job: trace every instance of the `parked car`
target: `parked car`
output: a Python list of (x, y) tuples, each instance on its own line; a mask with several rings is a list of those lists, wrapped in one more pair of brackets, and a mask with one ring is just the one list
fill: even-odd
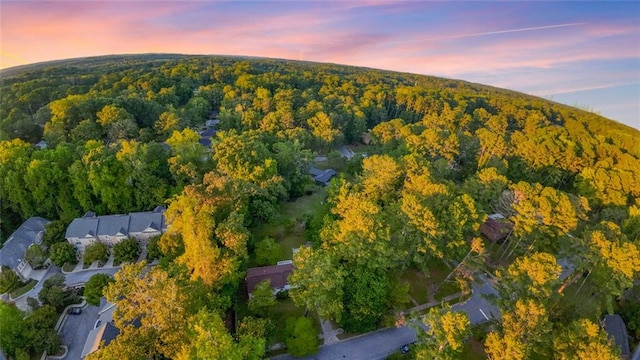
[(400, 351), (401, 349), (402, 354), (405, 354), (409, 352), (410, 351), (409, 344), (404, 344), (406, 345), (401, 346)]
[(80, 315), (82, 313), (82, 309), (77, 307), (73, 307), (69, 309), (68, 308), (67, 314), (72, 315)]

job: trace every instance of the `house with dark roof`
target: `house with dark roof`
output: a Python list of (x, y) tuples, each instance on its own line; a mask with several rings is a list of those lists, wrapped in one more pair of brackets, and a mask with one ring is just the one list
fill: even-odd
[(261, 267), (249, 268), (245, 279), (247, 284), (247, 291), (250, 296), (257, 285), (261, 282), (268, 279), (271, 283), (271, 286), (275, 294), (288, 290), (289, 290), (288, 277), (293, 270), (293, 265), (291, 261), (281, 263), (278, 265)]
[(513, 229), (513, 225), (510, 221), (500, 214), (493, 214), (488, 216), (487, 220), (480, 227), (480, 231), (483, 236), (489, 240), (494, 242), (501, 243), (506, 239)]
[(99, 313), (99, 317), (93, 329), (89, 331), (85, 344), (82, 351), (81, 356), (83, 359), (92, 353), (107, 345), (116, 338), (120, 331), (113, 323), (113, 313), (116, 308), (115, 304), (110, 303), (106, 303), (102, 310)]
[(333, 169), (324, 169), (326, 170), (319, 169), (313, 166), (311, 166), (309, 170), (309, 174), (313, 177), (315, 182), (320, 185), (327, 186), (329, 185), (330, 181), (333, 177), (337, 175), (337, 172)]
[(74, 219), (67, 228), (65, 236), (68, 242), (75, 246), (81, 255), (87, 246), (92, 243), (98, 241), (110, 246), (130, 237), (138, 240), (142, 246), (146, 246), (146, 242), (152, 237), (160, 235), (166, 231), (166, 225), (164, 217), (165, 208), (157, 207), (154, 211), (146, 212), (136, 212), (125, 215), (111, 215), (97, 216), (93, 213), (89, 212), (82, 217)]
[(31, 246), (41, 243), (45, 227), (50, 221), (40, 217), (33, 217), (28, 219), (9, 237), (0, 250), (0, 266), (4, 267), (8, 267), (17, 273), (22, 280), (28, 280), (30, 274), (33, 270), (29, 264), (25, 259), (26, 250)]
[(621, 316), (617, 314), (611, 315), (605, 315), (603, 321), (604, 330), (608, 333), (610, 338), (614, 341), (615, 345), (621, 350), (621, 359), (626, 360), (631, 359), (631, 351), (630, 349), (628, 335), (624, 321)]
[(216, 135), (217, 131), (214, 127), (210, 127), (198, 133), (200, 134), (200, 136), (199, 143), (208, 149), (211, 149), (212, 139)]

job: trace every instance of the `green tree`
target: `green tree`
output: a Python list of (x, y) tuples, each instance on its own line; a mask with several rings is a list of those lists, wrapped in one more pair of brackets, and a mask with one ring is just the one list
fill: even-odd
[(12, 290), (16, 289), (22, 285), (22, 283), (18, 275), (10, 268), (6, 266), (3, 266), (0, 275), (0, 294), (7, 293), (11, 292)]
[(256, 263), (261, 266), (264, 265), (274, 265), (280, 258), (280, 247), (278, 243), (272, 237), (266, 237), (257, 243), (255, 252), (256, 256)]
[(319, 342), (316, 330), (312, 322), (312, 320), (306, 317), (299, 317), (287, 319), (286, 330), (287, 335), (285, 339), (285, 344), (290, 354), (296, 357), (300, 357), (314, 354), (318, 352), (319, 346)]
[(157, 259), (158, 259), (163, 255), (160, 247), (159, 244), (161, 237), (162, 236), (156, 236), (151, 238), (150, 238), (147, 245), (147, 260), (152, 261), (150, 260)]
[(65, 223), (59, 220), (55, 220), (50, 222), (45, 226), (45, 230), (43, 236), (43, 243), (48, 246), (52, 246), (55, 243), (62, 242), (66, 242), (65, 235), (66, 228)]
[(25, 321), (26, 333), (26, 337), (30, 339), (30, 345), (33, 352), (40, 354), (45, 350), (50, 353), (57, 353), (61, 342), (58, 334), (54, 328), (59, 318), (59, 314), (56, 310), (56, 308), (50, 305), (45, 305), (34, 310), (26, 316)]
[(16, 356), (18, 350), (28, 349), (29, 345), (29, 340), (26, 336), (26, 326), (23, 313), (14, 305), (0, 302), (0, 346), (9, 357)]
[(114, 262), (132, 262), (138, 259), (140, 251), (140, 246), (138, 242), (135, 238), (127, 238), (117, 243), (113, 246), (112, 250), (114, 257)]
[(422, 359), (460, 359), (465, 342), (471, 334), (469, 317), (464, 313), (452, 311), (450, 307), (445, 306), (444, 308), (440, 309), (434, 307), (430, 309), (428, 314), (422, 320), (427, 330), (418, 329), (418, 337), (420, 343), (416, 349), (416, 357)]
[(83, 260), (84, 264), (91, 264), (96, 261), (104, 263), (108, 260), (108, 249), (106, 245), (100, 242), (94, 242), (87, 246), (86, 245), (85, 251), (83, 256)]
[(50, 247), (49, 251), (49, 255), (51, 260), (53, 264), (60, 267), (67, 263), (73, 264), (77, 263), (76, 248), (69, 243), (65, 241), (66, 242), (59, 242), (55, 243)]
[(43, 286), (38, 295), (38, 298), (43, 305), (51, 305), (59, 309), (61, 309), (68, 305), (75, 303), (77, 301), (77, 297), (72, 290), (65, 290), (65, 276), (61, 274), (56, 274), (45, 280)]
[(389, 288), (389, 283), (386, 273), (378, 268), (373, 268), (362, 266), (357, 266), (349, 270), (350, 276), (346, 277), (343, 290), (344, 293), (343, 302), (344, 311), (339, 323), (345, 331), (352, 332), (362, 333), (375, 330), (385, 311)]
[(25, 252), (25, 258), (30, 265), (33, 269), (37, 269), (41, 268), (44, 264), (48, 257), (47, 251), (40, 245), (34, 244), (28, 248)]
[(85, 287), (83, 294), (88, 304), (95, 306), (99, 306), (101, 297), (103, 296), (103, 289), (108, 285), (114, 281), (112, 277), (106, 274), (95, 274), (86, 282)]
[(272, 307), (276, 305), (276, 301), (275, 296), (271, 287), (271, 281), (267, 279), (260, 282), (254, 289), (248, 303), (248, 307), (251, 312), (257, 315), (264, 316), (268, 315), (269, 311)]
[(172, 156), (168, 159), (169, 169), (176, 183), (181, 187), (193, 183), (199, 182), (205, 172), (211, 168), (210, 156), (207, 154), (207, 150), (199, 143), (200, 135), (192, 129), (185, 129), (181, 131), (174, 131), (170, 137), (166, 140), (166, 144), (170, 146)]
[(294, 272), (288, 277), (291, 286), (290, 295), (297, 306), (305, 307), (309, 310), (316, 311), (321, 318), (340, 321), (343, 311), (343, 287), (347, 274), (333, 257), (327, 252), (320, 249), (314, 250), (308, 247), (302, 247), (294, 257)]
[(266, 348), (266, 335), (272, 326), (270, 320), (267, 319), (255, 318), (249, 316), (244, 318), (243, 318), (238, 327), (237, 334), (238, 341), (243, 353), (243, 358), (250, 360), (258, 360), (263, 358)]

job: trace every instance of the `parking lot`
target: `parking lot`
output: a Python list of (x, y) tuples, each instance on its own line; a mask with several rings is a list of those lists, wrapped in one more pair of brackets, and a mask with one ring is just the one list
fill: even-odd
[(103, 298), (99, 307), (88, 305), (82, 309), (82, 313), (79, 315), (68, 315), (60, 333), (62, 345), (68, 346), (68, 353), (65, 359), (72, 360), (77, 360), (81, 359), (82, 351), (89, 331), (93, 329), (95, 324), (99, 317), (98, 312), (101, 310), (105, 303)]

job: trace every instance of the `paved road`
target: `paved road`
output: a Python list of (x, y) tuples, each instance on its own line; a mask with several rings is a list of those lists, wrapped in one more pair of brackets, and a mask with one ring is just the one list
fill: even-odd
[(496, 291), (493, 287), (490, 280), (484, 276), (480, 276), (479, 278), (480, 284), (472, 284), (473, 292), (473, 296), (466, 302), (452, 306), (452, 310), (459, 311), (463, 311), (467, 313), (472, 324), (476, 324), (481, 323), (490, 319), (498, 319), (500, 316), (499, 310), (484, 297), (486, 295), (497, 295)]
[[(303, 358), (295, 358), (287, 354), (274, 357), (271, 360), (292, 360), (296, 359), (313, 360), (381, 360), (398, 350), (403, 345), (417, 340), (415, 329), (409, 327), (401, 328), (388, 328), (330, 345), (322, 346), (317, 354)], [(453, 310), (466, 311), (473, 325), (487, 321), (481, 310), (489, 317), (499, 318), (499, 311), (482, 296), (495, 293), (490, 281), (482, 275), (479, 279), (481, 283), (473, 285), (473, 294), (470, 300), (462, 304), (453, 305)]]
[(314, 360), (363, 360), (384, 359), (392, 353), (396, 351), (403, 345), (411, 342), (416, 341), (416, 331), (410, 327), (404, 327), (402, 328), (388, 328), (330, 345), (322, 346), (317, 354), (302, 358), (295, 358), (287, 354), (271, 358), (274, 360), (291, 360), (295, 359)]

